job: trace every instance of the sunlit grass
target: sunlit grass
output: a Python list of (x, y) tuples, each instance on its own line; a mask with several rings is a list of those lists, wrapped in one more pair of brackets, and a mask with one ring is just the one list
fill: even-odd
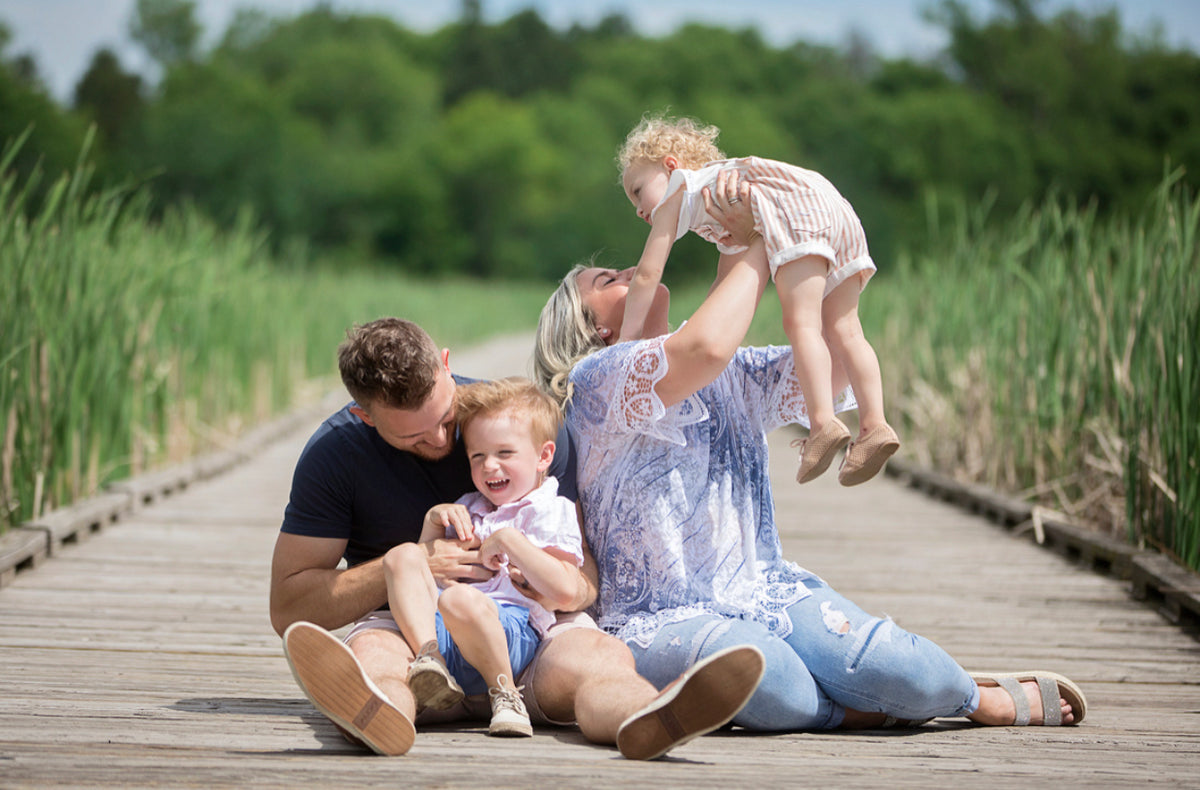
[(300, 385), (317, 378), (336, 388), (336, 348), (350, 325), (397, 314), (421, 322), (441, 345), (454, 345), (516, 329), (531, 329), (549, 288), (548, 284), (494, 286), (463, 280), (424, 282), (382, 268), (272, 260), (265, 237), (247, 218), (231, 231), (220, 231), (194, 211), (178, 208), (152, 220), (144, 193), (90, 192), (86, 167), (54, 183), (43, 203), (31, 207), (32, 184), (19, 184), (0, 160), (0, 332), (0, 429), (0, 529), (92, 493), (113, 480), (229, 442), (244, 427), (285, 410), (295, 402)]
[[(964, 481), (982, 482), (1143, 545), (1155, 547), (1200, 569), (1200, 360), (1194, 343), (1200, 334), (1199, 204), (1171, 175), (1136, 217), (1098, 219), (1095, 210), (1052, 199), (1005, 222), (991, 219), (985, 205), (929, 203), (929, 214), (935, 242), (928, 250), (895, 262), (880, 261), (881, 271), (863, 293), (859, 314), (883, 367), (888, 417), (901, 428), (905, 456)], [(747, 343), (786, 343), (774, 290), (769, 289), (757, 312)], [(705, 287), (688, 287), (673, 293), (673, 320), (683, 321), (703, 298)]]
[[(496, 334), (531, 329), (553, 284), (418, 280), (386, 268), (273, 254), (248, 216), (232, 231), (220, 231), (196, 213), (181, 207), (154, 219), (142, 193), (89, 192), (86, 168), (53, 184), (42, 204), (29, 206), (30, 185), (0, 177), (0, 417), (0, 529), (95, 491), (112, 480), (228, 442), (242, 428), (288, 409), (315, 378), (335, 388), (335, 349), (349, 326), (389, 314), (411, 318), (427, 328), (440, 345), (455, 346)], [(986, 483), (1200, 565), (1200, 370), (1194, 344), (1200, 325), (1200, 278), (1195, 277), (1200, 205), (1169, 177), (1138, 217), (1099, 219), (1091, 209), (1051, 200), (1007, 221), (991, 220), (985, 206), (928, 204), (935, 245), (882, 267), (862, 297), (862, 320), (883, 367), (889, 418), (900, 428), (906, 456), (961, 479)], [(773, 289), (756, 312), (748, 343), (785, 343)], [(675, 289), (671, 317), (679, 324), (701, 303), (708, 284)]]
[(1200, 372), (1194, 342), (1200, 326), (1200, 281), (1196, 276), (1200, 204), (1169, 176), (1137, 217), (1098, 219), (1094, 210), (1051, 199), (1007, 222), (989, 222), (985, 210), (931, 203), (930, 216), (942, 215), (937, 244), (925, 253), (899, 262), (864, 293), (862, 316), (884, 366), (889, 411), (903, 423), (908, 455), (962, 479), (986, 483), (1177, 556), (1192, 567), (1200, 567), (1200, 483)]

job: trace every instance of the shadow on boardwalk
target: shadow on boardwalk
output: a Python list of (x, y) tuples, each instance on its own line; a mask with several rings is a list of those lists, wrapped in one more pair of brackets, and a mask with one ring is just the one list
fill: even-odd
[[(294, 684), (267, 616), (267, 580), (271, 550), (286, 499), (293, 462), (315, 423), (270, 446), (243, 465), (117, 522), (0, 591), (0, 787), (186, 786), (589, 787), (607, 786), (1012, 787), (1135, 787), (1154, 780), (1200, 788), (1200, 644), (1127, 595), (1126, 584), (1093, 574), (962, 511), (883, 478), (857, 489), (840, 489), (833, 474), (803, 488), (793, 484), (794, 462), (785, 431), (773, 436), (773, 478), (786, 554), (862, 605), (940, 643), (968, 669), (1052, 668), (1081, 682), (1092, 705), (1085, 725), (1074, 728), (980, 728), (946, 720), (909, 732), (749, 735), (734, 730), (699, 739), (652, 763), (625, 762), (614, 750), (588, 744), (573, 730), (539, 729), (534, 738), (517, 742), (488, 739), (480, 727), (423, 731), (406, 758), (378, 758), (354, 749), (308, 704)], [(511, 339), (451, 359), (457, 372), (492, 375), (522, 372), (525, 358)]]

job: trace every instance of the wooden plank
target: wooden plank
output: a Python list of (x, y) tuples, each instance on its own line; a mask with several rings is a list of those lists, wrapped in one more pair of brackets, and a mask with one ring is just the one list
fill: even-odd
[[(1130, 582), (1091, 572), (1090, 563), (1048, 551), (979, 515), (922, 493), (898, 478), (843, 490), (832, 474), (804, 487), (794, 484), (795, 458), (786, 431), (772, 437), (772, 477), (785, 553), (861, 605), (939, 643), (969, 669), (1044, 667), (1064, 672), (1083, 685), (1092, 707), (1081, 728), (981, 728), (945, 719), (914, 731), (754, 734), (733, 730), (691, 742), (654, 764), (624, 761), (612, 749), (589, 744), (573, 729), (539, 728), (531, 740), (488, 739), (477, 724), (422, 730), (410, 755), (394, 760), (369, 756), (349, 744), (302, 698), (267, 620), (269, 560), (296, 456), (319, 418), (315, 417), (272, 445), (258, 438), (248, 460), (133, 513), (84, 542), (68, 544), (35, 571), (21, 574), (0, 591), (0, 780), (3, 787), (256, 786), (518, 786), (589, 787), (618, 785), (709, 788), (739, 786), (925, 787), (1141, 786), (1153, 780), (1194, 788), (1200, 755), (1200, 643), (1148, 606), (1130, 598)], [(502, 348), (491, 348), (477, 364), (458, 357), (456, 372), (495, 375), (483, 363), (500, 364)]]
[(16, 527), (0, 535), (0, 587), (6, 586), (14, 580), (19, 571), (30, 570), (40, 566), (49, 554), (49, 539), (44, 530)]
[(129, 496), (121, 492), (105, 492), (66, 507), (49, 512), (21, 526), (27, 529), (45, 531), (48, 540), (49, 552), (52, 556), (62, 550), (64, 546), (83, 542), (130, 511), (131, 503)]

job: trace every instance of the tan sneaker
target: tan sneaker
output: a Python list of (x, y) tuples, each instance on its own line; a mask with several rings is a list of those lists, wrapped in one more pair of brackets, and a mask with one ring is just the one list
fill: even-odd
[(719, 728), (731, 720), (744, 706), (756, 690), (764, 672), (765, 660), (761, 651), (749, 644), (724, 649), (695, 664), (669, 685), (647, 706), (624, 721), (617, 730), (617, 746), (622, 755), (629, 759), (651, 760), (684, 743)]
[(839, 482), (844, 486), (858, 485), (869, 480), (879, 472), (891, 456), (898, 450), (900, 443), (897, 435), (891, 427), (886, 424), (875, 428), (850, 445), (839, 473)]
[(405, 714), (395, 707), (369, 678), (350, 649), (326, 630), (308, 622), (300, 621), (291, 625), (284, 633), (283, 640), (285, 653), (295, 680), (313, 705), (347, 735), (361, 742), (377, 753), (392, 756), (406, 754), (415, 740), (415, 728)]
[(850, 430), (837, 418), (835, 417), (819, 431), (804, 438), (793, 441), (792, 446), (800, 446), (800, 463), (796, 478), (798, 483), (807, 483), (819, 476), (829, 467), (837, 452), (847, 445), (851, 438)]
[(520, 692), (522, 687), (508, 687), (506, 676), (502, 675), (497, 678), (497, 686), (488, 689), (492, 713), (488, 734), (492, 736), (509, 737), (530, 737), (534, 732)]
[(464, 692), (445, 665), (444, 657), (440, 654), (436, 641), (431, 641), (423, 645), (416, 657), (410, 665), (407, 677), (407, 684), (415, 699), (419, 708), (427, 708), (437, 710), (446, 710), (460, 702), (464, 697)]

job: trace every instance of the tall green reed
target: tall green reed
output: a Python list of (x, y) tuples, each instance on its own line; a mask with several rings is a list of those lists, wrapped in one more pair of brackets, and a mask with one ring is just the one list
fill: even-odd
[[(196, 416), (201, 424), (219, 422), (229, 402), (245, 400), (248, 378), (228, 375), (236, 359), (260, 358), (271, 331), (240, 336), (233, 353), (217, 341), (229, 328), (229, 313), (261, 309), (265, 300), (260, 290), (246, 285), (262, 276), (255, 269), (265, 239), (245, 222), (230, 234), (219, 234), (191, 211), (168, 211), (160, 222), (152, 222), (145, 193), (114, 190), (91, 192), (85, 164), (54, 182), (38, 205), (30, 205), (36, 180), (21, 185), (9, 168), (20, 140), (0, 157), (0, 274), (5, 285), (0, 302), (0, 333), (5, 338), (0, 379), (0, 408), (4, 429), (0, 486), (0, 523), (21, 521), (94, 490), (108, 480), (137, 471), (164, 457), (164, 445), (188, 403), (200, 403)], [(219, 397), (206, 401), (196, 399), (197, 382), (221, 381)]]
[(241, 428), (292, 405), (301, 383), (323, 376), (323, 386), (334, 387), (335, 351), (348, 326), (388, 314), (410, 317), (426, 326), (440, 343), (449, 344), (532, 326), (550, 286), (533, 284), (498, 287), (462, 280), (426, 284), (387, 270), (331, 261), (320, 264), (273, 261), (265, 236), (246, 213), (232, 229), (222, 230), (185, 205), (154, 216), (144, 190), (92, 190), (84, 153), (76, 170), (56, 180), (34, 206), (35, 181), (20, 183), (10, 167), (21, 140), (0, 154), (0, 430), (0, 530), (97, 490), (109, 481), (228, 442)]
[(1114, 531), (1125, 531), (1133, 542), (1161, 549), (1200, 569), (1200, 405), (1200, 367), (1193, 344), (1200, 328), (1200, 280), (1195, 277), (1200, 206), (1176, 174), (1170, 174), (1136, 217), (1099, 218), (1094, 208), (1052, 198), (1005, 221), (991, 220), (986, 201), (975, 207), (929, 200), (934, 242), (929, 251), (900, 260), (863, 294), (862, 316), (883, 365), (890, 413), (902, 413), (909, 454), (967, 480), (983, 481)]

